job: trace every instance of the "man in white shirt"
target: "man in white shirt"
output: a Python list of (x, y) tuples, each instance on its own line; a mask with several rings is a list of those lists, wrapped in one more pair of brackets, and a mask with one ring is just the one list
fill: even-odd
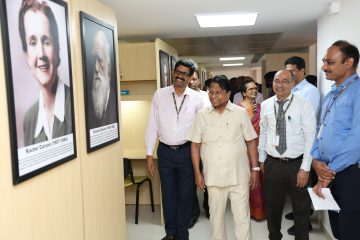
[(194, 65), (191, 61), (180, 60), (175, 64), (173, 78), (173, 85), (159, 89), (155, 93), (152, 102), (148, 125), (145, 136), (147, 164), (147, 170), (152, 177), (155, 171), (153, 156), (157, 138), (159, 139), (159, 145), (157, 149), (158, 163), (161, 184), (166, 236), (161, 240), (189, 240), (188, 228), (194, 193), (194, 173), (190, 153), (190, 143), (186, 138), (188, 131), (192, 125), (198, 111), (203, 108), (202, 100), (197, 92), (187, 87), (189, 80), (195, 69)]
[(276, 95), (264, 101), (261, 105), (259, 149), (259, 157), (260, 165), (264, 173), (264, 193), (267, 216), (269, 235), (269, 240), (279, 240), (282, 238), (281, 229), (281, 222), (283, 209), (287, 193), (291, 196), (294, 213), (295, 227), (295, 239), (300, 240), (309, 240), (308, 228), (310, 209), (310, 199), (306, 189), (312, 158), (310, 154), (310, 150), (315, 136), (316, 124), (314, 109), (308, 101), (303, 98), (291, 93), (294, 82), (291, 71), (286, 70), (277, 71), (272, 85)]
[[(304, 98), (309, 101), (312, 105), (314, 109), (316, 117), (319, 108), (320, 98), (320, 94), (318, 89), (313, 85), (306, 80), (305, 75), (306, 73), (305, 62), (303, 58), (296, 56), (294, 56), (287, 59), (284, 63), (286, 70), (290, 70), (293, 75), (295, 85), (292, 89), (293, 93)], [(315, 171), (311, 168), (309, 180), (309, 185), (313, 185), (316, 184), (317, 178)], [(290, 220), (294, 220), (292, 212), (285, 215), (285, 219), (286, 218)], [(290, 235), (294, 235), (294, 225), (287, 230)], [(311, 231), (313, 226), (309, 222), (309, 226), (308, 230)], [(313, 212), (312, 208), (310, 211)]]

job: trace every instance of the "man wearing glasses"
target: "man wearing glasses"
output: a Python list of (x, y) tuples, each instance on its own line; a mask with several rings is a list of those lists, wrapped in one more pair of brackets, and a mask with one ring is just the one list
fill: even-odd
[(260, 166), (264, 174), (264, 191), (265, 205), (267, 213), (267, 222), (270, 240), (279, 240), (282, 238), (281, 229), (282, 214), (286, 197), (286, 193), (290, 194), (294, 216), (295, 230), (295, 239), (300, 240), (309, 240), (309, 235), (308, 231), (310, 210), (310, 199), (307, 190), (307, 185), (310, 167), (312, 158), (310, 154), (311, 147), (314, 140), (316, 127), (315, 112), (310, 102), (299, 96), (292, 93), (291, 90), (294, 85), (294, 80), (292, 74), (288, 69), (276, 72), (273, 83), (274, 96), (264, 101), (261, 105), (260, 121), (259, 156)]
[[(293, 74), (295, 85), (292, 89), (292, 93), (297, 95), (303, 97), (311, 103), (314, 108), (315, 114), (316, 115), (318, 111), (320, 100), (320, 95), (319, 90), (305, 79), (306, 70), (305, 66), (305, 62), (303, 58), (297, 56), (293, 56), (289, 58), (284, 62), (285, 68)], [(312, 186), (316, 184), (317, 178), (315, 171), (311, 167), (308, 185)], [(285, 215), (285, 219), (293, 220), (294, 216), (292, 212)], [(290, 235), (294, 235), (295, 231), (294, 226), (291, 226), (287, 231)], [(311, 222), (309, 222), (308, 230), (311, 231), (312, 227)], [(314, 211), (310, 208), (311, 215)]]
[[(235, 105), (229, 101), (231, 89), (228, 79), (222, 75), (216, 76), (210, 81), (209, 96), (212, 105), (199, 112), (188, 136), (191, 142), (191, 154), (195, 175), (195, 181), (197, 186), (203, 191), (207, 188), (209, 197), (211, 236), (211, 240), (226, 240), (225, 216), (227, 201), (230, 198), (234, 222), (235, 235), (237, 240), (251, 240), (249, 201), (249, 188), (255, 188), (259, 180), (259, 170), (258, 155), (256, 147), (256, 140), (257, 136), (245, 109)], [(203, 163), (203, 172), (199, 170), (200, 157)]]
[(192, 125), (198, 111), (203, 108), (202, 100), (198, 93), (188, 87), (188, 83), (195, 69), (194, 65), (191, 61), (180, 60), (175, 64), (173, 78), (173, 85), (159, 89), (155, 93), (153, 97), (149, 119), (145, 137), (147, 165), (147, 170), (152, 177), (155, 171), (153, 156), (157, 138), (159, 139), (159, 144), (157, 149), (158, 163), (161, 184), (166, 236), (162, 240), (189, 240), (188, 227), (192, 206), (194, 192), (194, 174), (190, 152), (190, 143), (186, 138), (188, 131)]

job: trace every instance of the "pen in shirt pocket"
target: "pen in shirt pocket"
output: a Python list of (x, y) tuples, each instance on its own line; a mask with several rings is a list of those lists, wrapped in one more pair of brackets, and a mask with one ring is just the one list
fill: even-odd
[(288, 116), (288, 121), (291, 122), (291, 116)]

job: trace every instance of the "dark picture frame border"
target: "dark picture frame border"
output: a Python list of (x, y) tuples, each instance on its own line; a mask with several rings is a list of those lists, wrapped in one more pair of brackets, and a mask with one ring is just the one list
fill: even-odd
[[(170, 70), (171, 72), (170, 65), (170, 59), (169, 54), (162, 50), (159, 50), (159, 57), (160, 75), (160, 88), (166, 87), (171, 85), (171, 77)], [(168, 72), (167, 74), (168, 82), (165, 81), (164, 68), (163, 63), (167, 64)]]
[(175, 68), (175, 65), (178, 60), (177, 61), (177, 57), (176, 57), (172, 55), (171, 54), (170, 61), (171, 74), (170, 81), (172, 85), (173, 81), (173, 76)]
[[(54, 4), (58, 5), (64, 9), (65, 18), (64, 21), (66, 26), (62, 27), (66, 29), (66, 36), (67, 56), (69, 72), (69, 82), (71, 106), (72, 122), (73, 145), (74, 153), (68, 156), (44, 166), (36, 169), (20, 176), (19, 169), (18, 143), (16, 123), (15, 100), (16, 96), (14, 96), (14, 87), (13, 83), (14, 81), (11, 61), (12, 57), (13, 48), (21, 46), (13, 46), (10, 42), (10, 38), (8, 22), (7, 2), (15, 0), (0, 0), (0, 7), (2, 35), (4, 58), (4, 64), (6, 81), (7, 101), (9, 124), (10, 139), (13, 183), (15, 185), (47, 171), (71, 160), (77, 157), (76, 138), (75, 124), (74, 105), (73, 95), (72, 76), (71, 51), (69, 38), (68, 7), (67, 2), (60, 0), (46, 0), (46, 2), (51, 2)], [(18, 13), (16, 13), (17, 17)]]
[[(85, 12), (80, 11), (80, 20), (81, 40), (83, 71), (84, 94), (85, 104), (86, 130), (87, 153), (89, 153), (97, 150), (119, 141), (120, 141), (120, 129), (119, 120), (118, 103), (118, 99), (116, 61), (116, 51), (114, 39), (114, 27), (107, 23)], [(91, 147), (90, 130), (89, 107), (89, 103), (91, 100), (88, 96), (88, 82), (87, 82), (89, 66), (87, 66), (88, 57), (92, 57), (86, 55), (86, 47), (88, 43), (87, 41), (92, 41), (93, 39), (86, 38), (86, 28), (91, 26), (86, 26), (86, 20), (98, 25), (96, 27), (101, 28), (104, 30), (110, 31), (112, 36), (110, 40), (113, 43), (110, 43), (112, 50), (111, 55), (112, 71), (112, 78), (110, 83), (115, 85), (109, 87), (114, 87), (115, 91), (114, 90), (115, 97), (116, 115), (117, 133), (117, 137), (115, 138), (95, 146)]]

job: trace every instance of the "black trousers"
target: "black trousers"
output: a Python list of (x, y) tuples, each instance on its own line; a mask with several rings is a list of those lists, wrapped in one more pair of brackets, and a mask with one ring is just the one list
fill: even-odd
[(195, 187), (194, 194), (193, 203), (192, 207), (191, 216), (192, 219), (198, 219), (200, 215), (200, 206), (197, 194), (197, 190)]
[(295, 228), (295, 240), (309, 240), (309, 235), (308, 230), (310, 211), (310, 198), (307, 191), (307, 187), (301, 188), (296, 187), (297, 177), (297, 172), (299, 171), (302, 161), (298, 160), (290, 162), (283, 162), (274, 159), (268, 156), (264, 165), (264, 191), (265, 205), (267, 213), (267, 222), (269, 233), (269, 240), (278, 240), (282, 239), (281, 228), (281, 223), (284, 205), (286, 198), (286, 193), (290, 194), (293, 209)]
[(162, 201), (164, 213), (165, 227), (166, 234), (169, 235), (176, 236), (176, 240), (189, 240), (188, 226), (192, 207), (195, 185), (194, 182), (194, 173), (191, 158), (190, 145), (177, 150), (173, 150), (160, 143), (157, 150), (160, 179), (162, 191)]
[(334, 211), (329, 211), (329, 218), (333, 234), (336, 239), (345, 240), (351, 240), (358, 239), (360, 234), (360, 168), (354, 168), (352, 169), (347, 169), (337, 174), (331, 187), (331, 191), (336, 201), (341, 209), (339, 213)]

